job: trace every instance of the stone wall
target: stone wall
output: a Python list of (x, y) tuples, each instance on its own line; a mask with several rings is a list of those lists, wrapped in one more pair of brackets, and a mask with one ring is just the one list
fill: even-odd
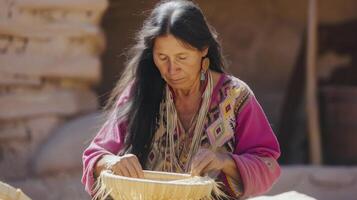
[[(67, 121), (71, 119), (97, 110), (98, 106), (97, 96), (92, 86), (99, 84), (101, 77), (101, 66), (100, 55), (105, 45), (105, 40), (100, 27), (100, 22), (103, 14), (108, 5), (106, 0), (78, 0), (74, 1), (66, 0), (0, 0), (0, 177), (1, 181), (21, 183), (31, 177), (35, 180), (37, 176), (41, 176), (41, 170), (34, 169), (36, 159), (44, 143), (52, 138), (55, 130)], [(63, 154), (71, 153), (72, 149), (62, 149)], [(62, 160), (60, 155), (56, 160)]]

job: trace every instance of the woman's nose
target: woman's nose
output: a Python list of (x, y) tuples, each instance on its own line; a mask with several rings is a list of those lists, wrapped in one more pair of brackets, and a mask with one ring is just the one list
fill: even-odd
[(175, 74), (178, 70), (179, 72), (179, 67), (177, 65), (174, 61), (175, 60), (170, 59), (168, 63), (168, 70), (169, 74)]

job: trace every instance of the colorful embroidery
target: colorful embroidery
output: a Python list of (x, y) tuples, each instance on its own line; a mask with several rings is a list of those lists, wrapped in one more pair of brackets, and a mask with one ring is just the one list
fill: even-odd
[(234, 137), (235, 121), (235, 114), (234, 110), (235, 106), (236, 103), (235, 103), (241, 91), (241, 88), (237, 88), (229, 89), (226, 88), (225, 91), (227, 95), (223, 102), (219, 104), (218, 117), (207, 129), (207, 134), (210, 141), (210, 143), (213, 147), (215, 149), (221, 146)]
[(223, 85), (218, 94), (219, 97), (217, 102), (213, 102), (217, 105), (213, 105), (213, 109), (209, 112), (208, 121), (209, 126), (207, 126), (206, 131), (210, 144), (215, 148), (225, 145), (228, 152), (233, 152), (235, 144), (235, 138), (236, 116), (238, 115), (239, 109), (245, 101), (250, 92), (244, 83), (238, 80), (234, 80), (228, 79)]
[[(211, 103), (210, 108), (205, 121), (205, 130), (206, 130), (201, 139), (201, 146), (205, 147), (209, 146), (211, 148), (232, 153), (235, 149), (236, 145), (235, 136), (236, 124), (236, 120), (240, 110), (246, 101), (251, 92), (247, 86), (240, 80), (228, 75), (225, 75), (224, 79), (216, 93), (214, 99)], [(169, 160), (164, 161), (165, 152), (159, 150), (164, 148), (166, 144), (165, 134), (161, 135), (155, 135), (151, 150), (145, 168), (153, 170), (161, 170), (165, 169), (165, 166)], [(182, 172), (179, 168), (183, 169), (187, 161), (187, 150), (191, 142), (191, 138), (187, 135), (183, 134), (178, 134), (177, 141), (178, 139), (178, 147), (176, 148), (176, 155), (179, 161), (179, 166), (175, 167), (175, 172)], [(227, 177), (228, 184), (237, 195), (242, 191), (241, 183)], [(163, 128), (166, 126), (161, 124), (159, 128)]]
[[(220, 146), (221, 146), (228, 140), (233, 136), (233, 133), (227, 130), (226, 129), (223, 122), (222, 118), (219, 118), (215, 121), (207, 128), (206, 133), (209, 139), (210, 143), (213, 147), (215, 149)], [(227, 134), (228, 133), (230, 134)]]

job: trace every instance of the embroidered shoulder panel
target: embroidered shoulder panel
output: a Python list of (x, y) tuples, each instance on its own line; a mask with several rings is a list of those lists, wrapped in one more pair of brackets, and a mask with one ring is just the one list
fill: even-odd
[(211, 103), (209, 114), (208, 112), (206, 127), (205, 126), (206, 133), (202, 139), (202, 143), (209, 143), (210, 147), (216, 149), (220, 149), (224, 151), (233, 152), (236, 143), (235, 138), (236, 119), (249, 96), (249, 95), (253, 94), (249, 87), (242, 81), (237, 78), (227, 75), (221, 87), (217, 92), (218, 92), (214, 102)]

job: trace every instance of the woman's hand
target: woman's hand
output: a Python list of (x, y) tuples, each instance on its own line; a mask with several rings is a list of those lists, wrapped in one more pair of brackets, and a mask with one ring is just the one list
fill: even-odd
[(191, 168), (191, 174), (194, 175), (202, 175), (210, 171), (216, 170), (218, 171), (222, 170), (226, 167), (228, 159), (232, 160), (229, 155), (224, 153), (214, 152), (210, 150), (205, 148), (201, 148), (194, 157), (192, 161)]
[[(131, 154), (126, 154), (122, 156), (111, 155), (107, 155), (103, 156), (101, 160), (98, 162), (97, 167), (105, 170), (109, 170), (113, 172), (114, 174), (124, 176), (136, 178), (142, 178), (144, 177), (142, 167), (138, 159), (135, 155)], [(102, 167), (99, 166), (102, 165)]]

